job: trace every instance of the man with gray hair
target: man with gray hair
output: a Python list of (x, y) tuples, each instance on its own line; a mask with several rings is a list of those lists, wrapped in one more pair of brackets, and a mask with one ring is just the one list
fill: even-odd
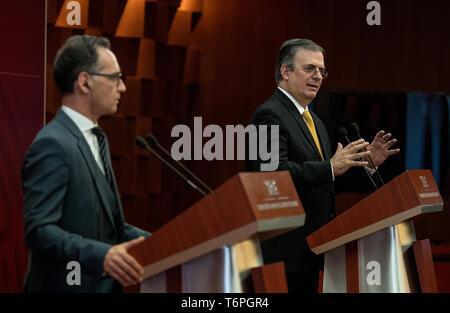
[(133, 257), (127, 253), (127, 249), (143, 240), (151, 234), (125, 222), (110, 156), (108, 142), (105, 134), (98, 126), (98, 118), (115, 113), (121, 96), (126, 90), (118, 62), (110, 47), (109, 39), (83, 35), (70, 37), (57, 53), (53, 68), (54, 79), (62, 94), (62, 106), (55, 118), (38, 133), (25, 155), (22, 167), (22, 185), (24, 198), (23, 211), (25, 242), (30, 249), (28, 271), (25, 280), (25, 292), (121, 292), (121, 286), (137, 285), (142, 279), (143, 269)]
[[(391, 135), (380, 130), (370, 144), (362, 139), (352, 142), (344, 148), (339, 142), (336, 152), (332, 154), (330, 140), (324, 125), (317, 115), (310, 111), (308, 106), (316, 96), (327, 74), (324, 61), (324, 50), (309, 39), (292, 39), (283, 43), (279, 51), (275, 71), (275, 78), (278, 86), (270, 99), (256, 109), (251, 118), (251, 123), (257, 125), (279, 125), (279, 165), (277, 170), (288, 170), (291, 174), (294, 183), (306, 213), (306, 218), (304, 226), (262, 243), (262, 251), (265, 264), (284, 260), (289, 292), (318, 292), (319, 270), (323, 268), (323, 255), (316, 255), (310, 250), (306, 241), (307, 236), (335, 217), (334, 200), (334, 184), (335, 177), (343, 174), (352, 167), (368, 166), (368, 161), (362, 160), (370, 155), (375, 165), (379, 166), (391, 155), (398, 153), (399, 149), (389, 149), (397, 140), (390, 139)], [(259, 171), (262, 160), (253, 161), (246, 159), (246, 171)], [(270, 137), (267, 144), (270, 148)]]

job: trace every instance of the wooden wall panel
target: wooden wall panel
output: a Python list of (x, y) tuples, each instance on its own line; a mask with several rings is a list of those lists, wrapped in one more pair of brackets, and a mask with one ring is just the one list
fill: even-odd
[(146, 37), (153, 39), (159, 42), (167, 42), (168, 38), (169, 29), (177, 10), (177, 5), (172, 5), (159, 1), (156, 3), (147, 2), (146, 9), (146, 16), (149, 18), (146, 20), (144, 33)]
[(145, 38), (142, 38), (140, 41), (139, 53), (137, 69), (137, 76), (144, 78), (148, 78), (150, 79), (155, 77), (155, 56), (156, 42), (153, 40)]
[(163, 79), (177, 81), (181, 81), (183, 77), (186, 54), (187, 48), (182, 46), (172, 46), (158, 42), (156, 45), (156, 59), (157, 61), (155, 65), (155, 77)]
[(145, 12), (146, 0), (135, 0), (133, 1), (127, 1), (127, 2), (121, 17), (117, 28), (115, 34), (116, 37), (142, 38), (144, 31), (144, 23), (146, 16)]
[(113, 37), (109, 35), (105, 35), (111, 42), (111, 47), (113, 52), (114, 52), (121, 67), (122, 73), (126, 76), (136, 76), (137, 70), (137, 65), (139, 49), (139, 39), (133, 38), (127, 38)]
[(116, 30), (126, 4), (128, 0), (117, 0), (113, 1), (109, 0), (94, 0), (96, 1), (91, 1), (89, 9), (89, 25), (101, 29), (105, 33), (110, 34), (114, 34)]

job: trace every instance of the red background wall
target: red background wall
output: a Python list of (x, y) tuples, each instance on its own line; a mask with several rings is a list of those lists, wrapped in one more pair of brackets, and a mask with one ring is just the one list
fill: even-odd
[(37, 132), (43, 126), (44, 112), (44, 86), (45, 82), (44, 71), (45, 36), (45, 1), (0, 1), (0, 36), (2, 44), (0, 50), (0, 221), (0, 292), (20, 292), (27, 264), (27, 251), (24, 245), (22, 217), (22, 200), (20, 170), (23, 155)]

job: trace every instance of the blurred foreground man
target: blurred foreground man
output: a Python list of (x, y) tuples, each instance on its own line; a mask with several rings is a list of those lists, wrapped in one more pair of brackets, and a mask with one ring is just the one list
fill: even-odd
[[(306, 214), (306, 220), (304, 226), (262, 243), (262, 251), (265, 264), (284, 261), (289, 292), (318, 292), (319, 270), (323, 269), (323, 255), (316, 255), (310, 250), (306, 241), (307, 236), (335, 217), (334, 199), (334, 184), (335, 177), (343, 174), (352, 167), (368, 166), (367, 157), (371, 156), (375, 166), (381, 165), (389, 156), (399, 152), (399, 149), (388, 150), (397, 140), (389, 140), (392, 134), (386, 134), (382, 131), (378, 132), (371, 144), (362, 139), (348, 144), (345, 148), (339, 143), (336, 152), (332, 154), (329, 137), (326, 128), (318, 116), (308, 110), (308, 106), (316, 96), (327, 74), (324, 61), (324, 50), (309, 39), (294, 39), (284, 42), (279, 51), (275, 71), (275, 77), (278, 87), (270, 99), (256, 109), (250, 121), (255, 125), (279, 125), (279, 164), (277, 171), (286, 170), (290, 172)], [(261, 160), (253, 161), (246, 159), (246, 171), (260, 171)], [(267, 146), (270, 147), (270, 135)], [(357, 160), (365, 157), (364, 161)]]
[[(23, 216), (26, 245), (30, 248), (28, 271), (25, 280), (25, 292), (120, 292), (123, 286), (138, 284), (142, 276), (142, 267), (127, 252), (128, 248), (142, 241), (151, 234), (125, 222), (110, 157), (108, 142), (104, 132), (98, 127), (98, 118), (115, 113), (121, 96), (126, 90), (118, 62), (110, 47), (109, 39), (86, 36), (71, 36), (59, 50), (54, 62), (53, 72), (55, 81), (62, 94), (62, 106), (53, 120), (40, 131), (26, 153), (22, 167), (22, 183), (24, 198)], [(80, 270), (79, 280), (73, 271)]]

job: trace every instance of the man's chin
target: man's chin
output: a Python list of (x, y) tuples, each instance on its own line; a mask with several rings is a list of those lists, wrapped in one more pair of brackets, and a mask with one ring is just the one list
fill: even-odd
[(114, 105), (112, 109), (112, 112), (109, 114), (113, 114), (117, 113), (118, 109), (118, 103)]
[(310, 92), (306, 95), (308, 99), (309, 100), (311, 101), (316, 97), (317, 93), (318, 92)]
[(102, 116), (107, 116), (112, 115), (116, 113), (117, 113), (118, 109), (118, 106), (117, 105), (112, 108), (106, 111), (105, 109), (104, 115), (103, 113)]

